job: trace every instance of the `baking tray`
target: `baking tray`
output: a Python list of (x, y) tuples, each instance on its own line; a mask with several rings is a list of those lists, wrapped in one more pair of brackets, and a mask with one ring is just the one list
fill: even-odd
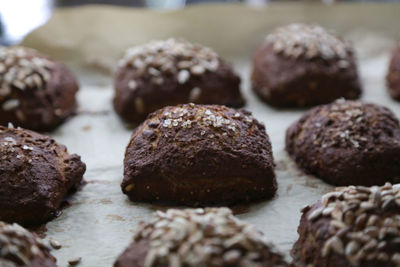
[(69, 151), (80, 154), (87, 167), (85, 178), (87, 184), (70, 199), (70, 206), (56, 219), (48, 223), (42, 233), (46, 239), (54, 238), (64, 246), (54, 252), (60, 266), (66, 266), (69, 259), (82, 256), (81, 266), (111, 266), (117, 257), (130, 242), (138, 222), (149, 218), (154, 211), (165, 207), (130, 202), (121, 192), (120, 185), (123, 175), (123, 163), (124, 151), (133, 129), (121, 122), (114, 112), (111, 103), (113, 94), (112, 75), (117, 61), (127, 47), (156, 39), (164, 39), (170, 37), (180, 37), (210, 46), (234, 64), (234, 68), (242, 76), (242, 91), (247, 100), (246, 109), (250, 110), (258, 120), (264, 122), (272, 143), (279, 189), (276, 197), (272, 200), (250, 205), (234, 207), (235, 214), (256, 226), (289, 257), (289, 251), (297, 237), (296, 231), (300, 217), (300, 208), (315, 201), (324, 193), (334, 188), (315, 178), (303, 174), (288, 157), (284, 150), (284, 137), (286, 128), (303, 114), (304, 110), (276, 110), (260, 102), (251, 91), (249, 81), (251, 56), (258, 42), (275, 27), (293, 22), (317, 23), (336, 31), (352, 42), (357, 52), (364, 91), (362, 99), (388, 106), (400, 117), (400, 104), (390, 99), (385, 88), (385, 78), (390, 51), (399, 35), (400, 15), (400, 5), (392, 4), (345, 4), (329, 6), (318, 4), (305, 5), (281, 3), (270, 5), (259, 10), (240, 5), (208, 5), (194, 6), (178, 11), (166, 12), (105, 6), (89, 6), (56, 10), (49, 22), (32, 33), (23, 41), (23, 45), (35, 48), (65, 62), (77, 74), (81, 86), (78, 94), (79, 110), (78, 114), (49, 135), (68, 146)]

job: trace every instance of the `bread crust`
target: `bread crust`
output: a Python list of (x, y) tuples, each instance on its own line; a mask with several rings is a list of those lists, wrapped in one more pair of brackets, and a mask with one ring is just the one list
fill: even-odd
[(124, 162), (124, 178), (121, 186), (123, 191), (133, 201), (162, 202), (197, 206), (231, 204), (253, 201), (272, 197), (277, 189), (271, 145), (264, 126), (251, 116), (249, 112), (242, 110), (236, 110), (223, 106), (186, 104), (161, 109), (149, 115), (145, 122), (136, 128), (127, 147)]
[(300, 24), (293, 24), (277, 29), (263, 40), (253, 56), (252, 86), (255, 93), (265, 102), (273, 106), (282, 108), (293, 107), (306, 107), (329, 103), (338, 98), (357, 99), (361, 94), (361, 86), (358, 76), (356, 62), (353, 50), (347, 43), (328, 33), (320, 27)]
[[(165, 41), (154, 41), (141, 47), (131, 48), (141, 50), (133, 55), (128, 50), (125, 56), (121, 61), (120, 67), (115, 76), (114, 85), (115, 89), (114, 106), (117, 113), (127, 122), (136, 123), (142, 122), (148, 114), (162, 107), (192, 102), (202, 104), (220, 104), (238, 108), (243, 106), (245, 102), (240, 92), (240, 77), (234, 73), (232, 67), (209, 48), (187, 42), (182, 40), (169, 39)], [(137, 61), (144, 62), (138, 65)]]
[(75, 154), (69, 154), (65, 146), (57, 143), (54, 139), (31, 131), (19, 128), (7, 128), (0, 125), (0, 156), (1, 160), (0, 169), (0, 220), (8, 222), (15, 222), (24, 225), (37, 225), (55, 217), (64, 199), (70, 191), (77, 188), (81, 181), (86, 168), (85, 164), (81, 161), (79, 156)]
[(286, 150), (300, 168), (306, 172), (314, 175), (333, 185), (381, 185), (387, 182), (398, 183), (400, 176), (400, 127), (398, 119), (389, 109), (375, 104), (355, 101), (338, 100), (331, 104), (318, 106), (307, 112), (287, 129), (286, 136)]
[(1, 48), (0, 55), (0, 69), (2, 73), (0, 80), (0, 124), (5, 126), (10, 122), (17, 126), (38, 131), (52, 131), (69, 117), (75, 113), (77, 105), (75, 97), (78, 90), (78, 84), (76, 79), (72, 73), (61, 63), (57, 62), (34, 50), (23, 47), (11, 47), (9, 48)]

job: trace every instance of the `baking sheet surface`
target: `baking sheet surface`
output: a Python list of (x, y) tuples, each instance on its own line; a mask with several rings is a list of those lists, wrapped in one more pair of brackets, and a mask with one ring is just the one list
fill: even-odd
[[(398, 29), (400, 9), (399, 5), (342, 5), (330, 7), (318, 5), (301, 6), (281, 4), (257, 10), (235, 5), (213, 5), (193, 7), (186, 10), (167, 13), (143, 10), (114, 8), (99, 6), (58, 10), (48, 24), (29, 35), (23, 44), (37, 49), (67, 63), (79, 77), (81, 88), (78, 95), (79, 113), (51, 134), (58, 141), (66, 145), (70, 152), (79, 154), (87, 165), (85, 179), (88, 183), (71, 199), (71, 206), (63, 210), (62, 215), (46, 225), (45, 239), (54, 238), (62, 244), (63, 248), (52, 253), (57, 257), (59, 266), (66, 266), (69, 259), (82, 256), (81, 266), (110, 266), (129, 243), (138, 222), (149, 218), (152, 212), (161, 207), (130, 202), (121, 192), (120, 187), (123, 171), (123, 157), (132, 129), (122, 123), (112, 109), (111, 100), (113, 95), (111, 74), (116, 61), (126, 47), (153, 39), (172, 37), (181, 37), (211, 46), (233, 63), (235, 69), (242, 76), (242, 90), (247, 100), (246, 109), (250, 110), (257, 119), (265, 123), (273, 147), (279, 191), (275, 199), (248, 206), (239, 206), (234, 209), (240, 218), (254, 224), (287, 255), (297, 236), (297, 228), (300, 216), (300, 208), (315, 201), (324, 193), (334, 188), (315, 178), (302, 174), (284, 152), (284, 134), (287, 127), (302, 115), (304, 111), (286, 110), (276, 110), (261, 103), (250, 90), (250, 57), (257, 42), (275, 26), (297, 21), (319, 23), (329, 28), (335, 29), (353, 42), (357, 51), (364, 92), (362, 99), (388, 106), (400, 117), (400, 104), (391, 100), (385, 89), (385, 78), (390, 50), (399, 35)], [(382, 14), (379, 19), (372, 19), (376, 13)]]

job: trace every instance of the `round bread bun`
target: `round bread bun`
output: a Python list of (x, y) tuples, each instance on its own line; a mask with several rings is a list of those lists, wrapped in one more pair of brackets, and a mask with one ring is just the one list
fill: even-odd
[(288, 128), (286, 135), (286, 149), (290, 155), (302, 169), (333, 185), (382, 185), (386, 182), (400, 182), (400, 127), (398, 119), (389, 109), (375, 104), (356, 101), (348, 101), (341, 99), (329, 104), (316, 107), (305, 114)]
[(56, 267), (56, 259), (51, 255), (50, 250), (35, 234), (31, 233), (17, 224), (8, 224), (0, 221), (0, 266), (5, 267), (15, 267), (19, 266), (32, 267)]
[(253, 62), (252, 85), (254, 92), (265, 102), (275, 107), (294, 108), (310, 106), (329, 103), (338, 98), (357, 99), (361, 93), (361, 87), (357, 71), (356, 61), (352, 47), (345, 41), (329, 33), (320, 26), (300, 24), (297, 23), (278, 28), (264, 39), (254, 54)]
[(289, 266), (284, 260), (283, 256), (278, 252), (274, 246), (268, 243), (263, 235), (252, 226), (235, 218), (230, 210), (226, 208), (208, 208), (206, 209), (188, 209), (182, 210), (170, 209), (165, 212), (157, 212), (150, 222), (140, 224), (133, 241), (130, 245), (119, 257), (114, 266), (119, 267), (129, 267), (134, 266), (138, 267), (151, 266), (208, 266), (212, 267), (223, 266), (237, 267), (242, 266), (265, 266), (278, 267)]
[(171, 38), (166, 40), (155, 41), (128, 49), (119, 63), (119, 68), (115, 77), (115, 89), (114, 106), (116, 111), (125, 121), (133, 123), (142, 122), (148, 114), (162, 107), (192, 102), (202, 104), (219, 104), (234, 107), (240, 107), (244, 105), (244, 100), (240, 92), (240, 79), (229, 64), (219, 57), (217, 53), (210, 48)]
[(19, 46), (5, 47), (0, 47), (0, 125), (6, 126), (10, 122), (17, 126), (38, 131), (49, 131), (54, 129), (75, 112), (77, 106), (75, 96), (78, 90), (78, 85), (75, 77), (64, 65), (51, 59), (35, 50)]
[(311, 206), (303, 208), (300, 224), (298, 228), (299, 238), (292, 251), (295, 266), (346, 267), (360, 266), (367, 267), (396, 267), (400, 265), (400, 184), (392, 185), (388, 183), (381, 187), (375, 186), (371, 187), (357, 186), (342, 187), (324, 195), (321, 200)]
[(79, 156), (75, 154), (70, 155), (64, 145), (59, 144), (52, 138), (27, 130), (20, 128), (7, 128), (0, 125), (0, 220), (12, 223), (16, 222), (23, 225), (37, 225), (43, 223), (56, 216), (64, 199), (70, 192), (78, 187), (81, 181), (86, 168), (85, 164), (81, 161)]
[(126, 150), (124, 164), (124, 178), (121, 186), (123, 191), (132, 201), (161, 202), (197, 206), (231, 204), (241, 203), (269, 198), (275, 194), (277, 187), (274, 171), (274, 165), (270, 141), (263, 125), (251, 116), (249, 112), (216, 105), (205, 105), (185, 104), (161, 109), (149, 115), (147, 119), (135, 129)]

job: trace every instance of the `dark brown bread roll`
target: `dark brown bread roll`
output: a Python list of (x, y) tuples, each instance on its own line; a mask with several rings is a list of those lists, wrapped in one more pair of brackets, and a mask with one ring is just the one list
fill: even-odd
[(400, 100), (400, 42), (399, 42), (393, 51), (392, 54), (391, 58), (388, 72), (387, 77), (387, 81), (389, 92), (393, 99)]
[(264, 126), (252, 117), (250, 112), (214, 105), (204, 105), (186, 104), (161, 109), (149, 115), (146, 121), (135, 129), (126, 150), (124, 165), (124, 178), (121, 186), (123, 191), (132, 201), (167, 202), (189, 205), (233, 204), (267, 198), (273, 196), (277, 188), (274, 171), (274, 165), (270, 142)]
[(78, 85), (76, 80), (72, 73), (62, 64), (54, 61), (32, 49), (21, 47), (0, 47), (0, 124), (4, 126), (11, 122), (17, 126), (39, 131), (46, 131), (51, 130), (58, 126), (68, 117), (73, 114), (76, 108), (76, 104), (75, 95), (78, 89)]
[(295, 162), (308, 173), (313, 174), (329, 183), (336, 185), (381, 185), (387, 182), (399, 182), (400, 178), (400, 127), (399, 122), (395, 115), (387, 108), (374, 104), (355, 101), (347, 101), (340, 99), (333, 103), (316, 107), (308, 112), (299, 120), (289, 127), (286, 134), (286, 149)]
[(253, 60), (252, 87), (255, 92), (262, 100), (271, 105), (278, 107), (302, 107), (328, 103), (338, 98), (356, 99), (360, 96), (361, 90), (354, 53), (349, 44), (325, 31), (322, 27), (300, 24), (291, 24), (287, 26), (278, 28), (264, 39), (255, 53)]
[(56, 259), (50, 254), (50, 249), (37, 238), (36, 235), (31, 233), (17, 224), (7, 224), (3, 222), (0, 222), (0, 267), (15, 267), (19, 266), (30, 267), (56, 267)]
[(142, 122), (148, 114), (160, 108), (170, 105), (184, 104), (190, 102), (204, 104), (218, 104), (236, 107), (240, 107), (245, 104), (240, 92), (240, 79), (233, 71), (231, 66), (218, 56), (216, 52), (209, 48), (181, 40), (169, 39), (164, 41), (154, 41), (142, 46), (138, 46), (128, 49), (124, 57), (120, 62), (120, 67), (116, 74), (115, 81), (115, 91), (114, 106), (117, 113), (125, 120), (129, 122)]
[(230, 210), (226, 208), (209, 208), (205, 209), (188, 209), (182, 210), (170, 209), (166, 212), (157, 212), (152, 220), (147, 223), (141, 223), (137, 231), (133, 242), (117, 260), (114, 266), (119, 267), (169, 266), (208, 266), (212, 267), (221, 266), (237, 267), (242, 266), (268, 266), (273, 267), (288, 266), (280, 253), (276, 251), (274, 246), (266, 242), (265, 238), (261, 232), (257, 231), (254, 227), (235, 218)]
[(6, 128), (0, 125), (0, 220), (8, 222), (15, 222), (24, 225), (36, 225), (44, 222), (54, 217), (67, 194), (79, 185), (86, 168), (85, 164), (81, 162), (80, 157), (75, 154), (68, 154), (66, 147), (60, 144), (56, 143), (54, 139), (31, 131), (18, 128)]
[(371, 187), (355, 186), (340, 188), (323, 196), (316, 204), (303, 208), (300, 224), (298, 228), (299, 238), (295, 244), (292, 251), (296, 266), (343, 267), (357, 266), (370, 267), (393, 267), (400, 266), (400, 184), (392, 185), (388, 183), (381, 187), (375, 186)]

